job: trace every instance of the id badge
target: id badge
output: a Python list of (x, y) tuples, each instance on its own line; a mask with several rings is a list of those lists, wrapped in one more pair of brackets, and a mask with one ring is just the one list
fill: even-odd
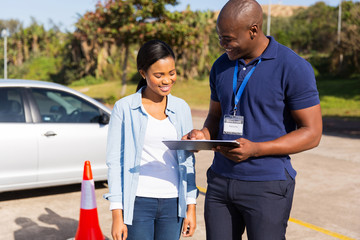
[(244, 117), (243, 116), (225, 115), (224, 116), (224, 128), (223, 132), (224, 134), (239, 135), (243, 135), (243, 134)]

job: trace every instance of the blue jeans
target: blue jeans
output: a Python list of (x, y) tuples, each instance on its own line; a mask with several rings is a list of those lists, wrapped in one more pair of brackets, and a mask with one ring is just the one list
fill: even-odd
[(240, 240), (245, 229), (249, 240), (285, 240), (285, 234), (291, 208), (295, 184), (294, 178), (293, 180), (286, 171), (287, 180), (281, 181), (252, 182), (226, 178), (215, 173), (210, 167), (207, 173), (208, 185), (205, 202), (205, 214), (206, 232), (207, 240)]
[(128, 229), (128, 240), (178, 240), (180, 236), (183, 218), (178, 217), (178, 198), (156, 198), (136, 197), (135, 201), (134, 212), (133, 220), (132, 225), (127, 225)]

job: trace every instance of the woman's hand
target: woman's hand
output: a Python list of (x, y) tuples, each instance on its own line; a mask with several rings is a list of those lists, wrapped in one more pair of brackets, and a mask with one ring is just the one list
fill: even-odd
[(128, 233), (127, 226), (124, 224), (122, 210), (120, 209), (115, 209), (113, 210), (112, 211), (112, 220), (113, 218), (112, 224), (112, 228), (111, 232), (113, 240), (126, 240), (128, 235)]
[(190, 204), (186, 207), (188, 207), (187, 212), (187, 217), (185, 218), (183, 222), (183, 226), (182, 233), (184, 237), (189, 237), (193, 236), (194, 233), (196, 228), (196, 205), (194, 204)]

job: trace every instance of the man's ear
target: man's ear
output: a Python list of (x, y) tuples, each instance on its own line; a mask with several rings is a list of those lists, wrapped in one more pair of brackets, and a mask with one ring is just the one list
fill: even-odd
[(257, 24), (253, 24), (250, 28), (250, 38), (253, 40), (256, 36), (258, 32), (258, 26)]

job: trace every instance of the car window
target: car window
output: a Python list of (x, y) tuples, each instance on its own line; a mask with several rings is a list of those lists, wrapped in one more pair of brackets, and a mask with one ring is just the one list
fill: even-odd
[(32, 89), (33, 96), (38, 107), (41, 116), (42, 122), (55, 123), (99, 123), (100, 112), (98, 108), (94, 105), (79, 97), (72, 94), (66, 92), (46, 89), (37, 89)]
[(24, 108), (20, 90), (19, 88), (0, 88), (0, 122), (25, 122)]

